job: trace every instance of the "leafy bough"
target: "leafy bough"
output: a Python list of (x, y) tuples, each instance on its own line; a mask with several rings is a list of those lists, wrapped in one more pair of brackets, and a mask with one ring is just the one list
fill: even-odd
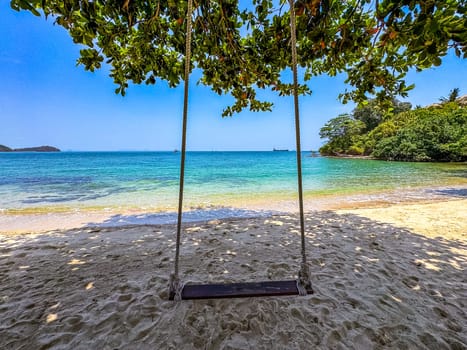
[[(308, 83), (311, 77), (325, 74), (331, 76), (344, 73), (350, 89), (339, 95), (344, 103), (350, 100), (362, 102), (372, 95), (381, 100), (391, 100), (395, 95), (406, 96), (412, 85), (407, 86), (403, 78), (411, 67), (420, 70), (441, 64), (441, 58), (452, 48), (458, 57), (467, 57), (467, 5), (465, 0), (430, 1), (360, 0), (337, 1), (325, 0), (296, 0), (295, 5), (297, 20), (297, 41), (298, 61), (303, 77), (299, 90), (299, 94), (310, 94)], [(78, 61), (86, 70), (93, 71), (107, 64), (111, 66), (110, 75), (117, 86), (116, 93), (124, 95), (130, 83), (139, 84), (155, 84), (158, 79), (167, 81), (170, 87), (175, 87), (183, 80), (187, 2), (171, 0), (10, 0), (11, 7), (16, 10), (27, 10), (38, 16), (52, 17), (54, 22), (67, 30), (75, 43), (82, 46)], [(257, 99), (257, 90), (270, 89), (284, 95), (292, 94), (292, 84), (282, 80), (283, 73), (291, 64), (289, 10), (285, 1), (255, 0), (246, 8), (240, 8), (238, 0), (195, 0), (193, 18), (192, 67), (201, 71), (200, 83), (207, 85), (217, 94), (230, 94), (234, 99), (234, 104), (223, 111), (223, 116), (228, 116), (248, 108), (253, 111), (271, 110), (273, 103)]]

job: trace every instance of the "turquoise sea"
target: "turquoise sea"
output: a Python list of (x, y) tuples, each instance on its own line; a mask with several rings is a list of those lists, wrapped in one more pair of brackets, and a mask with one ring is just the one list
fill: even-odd
[[(0, 211), (7, 213), (80, 210), (105, 208), (168, 211), (176, 208), (178, 191), (180, 153), (170, 152), (61, 152), (57, 153), (0, 153)], [(296, 177), (295, 152), (187, 152), (185, 202), (187, 207), (195, 208), (213, 206), (239, 207), (254, 203), (265, 203), (296, 198), (297, 181)], [(413, 163), (391, 162), (361, 159), (339, 159), (309, 156), (305, 151), (302, 155), (305, 201), (331, 196), (364, 195), (394, 191), (402, 194), (422, 187), (428, 196), (430, 189), (453, 186), (467, 188), (467, 165), (456, 163)]]

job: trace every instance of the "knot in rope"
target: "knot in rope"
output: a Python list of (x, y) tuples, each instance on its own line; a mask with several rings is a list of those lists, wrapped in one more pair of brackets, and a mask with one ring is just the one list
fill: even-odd
[(311, 286), (310, 274), (309, 265), (306, 263), (302, 263), (300, 269), (298, 273), (297, 288), (300, 296), (306, 296), (307, 294), (307, 290), (311, 290), (312, 284)]
[(172, 273), (170, 276), (169, 285), (169, 291), (171, 295), (174, 295), (174, 300), (177, 301), (181, 301), (182, 299), (182, 293), (185, 285), (186, 284), (181, 282), (179, 278), (175, 276), (176, 275)]

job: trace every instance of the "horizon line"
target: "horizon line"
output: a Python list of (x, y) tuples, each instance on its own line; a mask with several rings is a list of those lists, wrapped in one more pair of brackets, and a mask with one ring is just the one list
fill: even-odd
[[(61, 150), (60, 153), (69, 152), (161, 152), (176, 153), (180, 153), (181, 151), (177, 149), (176, 150), (172, 149), (169, 150), (165, 149), (160, 150), (142, 149), (127, 149), (105, 150), (88, 150), (70, 149), (65, 150)], [(220, 150), (214, 149), (216, 150), (186, 150), (186, 152), (292, 152), (296, 152), (296, 149), (276, 149), (276, 151), (274, 149), (266, 150), (262, 149), (260, 150), (256, 149), (244, 150)], [(318, 150), (310, 150), (302, 150), (302, 152), (318, 152)], [(19, 152), (14, 152), (17, 153)]]

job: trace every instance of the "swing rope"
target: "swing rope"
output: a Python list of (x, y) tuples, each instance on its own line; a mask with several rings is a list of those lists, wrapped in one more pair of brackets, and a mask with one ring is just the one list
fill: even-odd
[(303, 195), (301, 155), (300, 124), (298, 92), (297, 56), (296, 41), (296, 21), (294, 5), (294, 0), (289, 0), (290, 11), (291, 45), (293, 79), (294, 110), (295, 120), (296, 152), (297, 174), (299, 202), (300, 230), (301, 234), (301, 253), (302, 261), (298, 276), (297, 286), (300, 295), (307, 295), (307, 287), (311, 287), (309, 267), (306, 260), (305, 237), (305, 226), (303, 202)]
[(181, 300), (181, 295), (184, 285), (180, 280), (179, 275), (179, 258), (180, 254), (181, 232), (183, 205), (184, 179), (185, 167), (186, 145), (187, 113), (188, 115), (188, 93), (191, 58), (191, 46), (192, 24), (192, 0), (188, 0), (186, 20), (187, 22), (186, 30), (185, 63), (184, 91), (183, 114), (182, 139), (181, 154), (180, 179), (179, 188), (178, 216), (177, 221), (176, 247), (174, 268), (174, 272), (170, 277), (170, 290), (175, 292), (175, 300)]
[[(291, 43), (293, 84), (296, 143), (297, 163), (298, 185), (300, 219), (301, 241), (301, 264), (296, 285), (298, 291), (301, 296), (307, 295), (307, 290), (312, 290), (311, 287), (309, 267), (306, 260), (305, 237), (305, 226), (303, 202), (303, 194), (301, 156), (300, 125), (299, 115), (297, 65), (296, 34), (296, 29), (295, 14), (293, 0), (289, 0), (290, 10)], [(182, 136), (181, 158), (179, 192), (178, 213), (177, 223), (176, 246), (174, 268), (174, 273), (170, 275), (169, 287), (170, 292), (174, 294), (174, 300), (181, 300), (184, 283), (180, 282), (179, 271), (179, 266), (183, 204), (184, 178), (185, 167), (186, 145), (187, 114), (188, 110), (188, 94), (191, 54), (192, 16), (192, 0), (188, 0), (187, 11), (186, 51), (185, 56), (185, 77)]]

